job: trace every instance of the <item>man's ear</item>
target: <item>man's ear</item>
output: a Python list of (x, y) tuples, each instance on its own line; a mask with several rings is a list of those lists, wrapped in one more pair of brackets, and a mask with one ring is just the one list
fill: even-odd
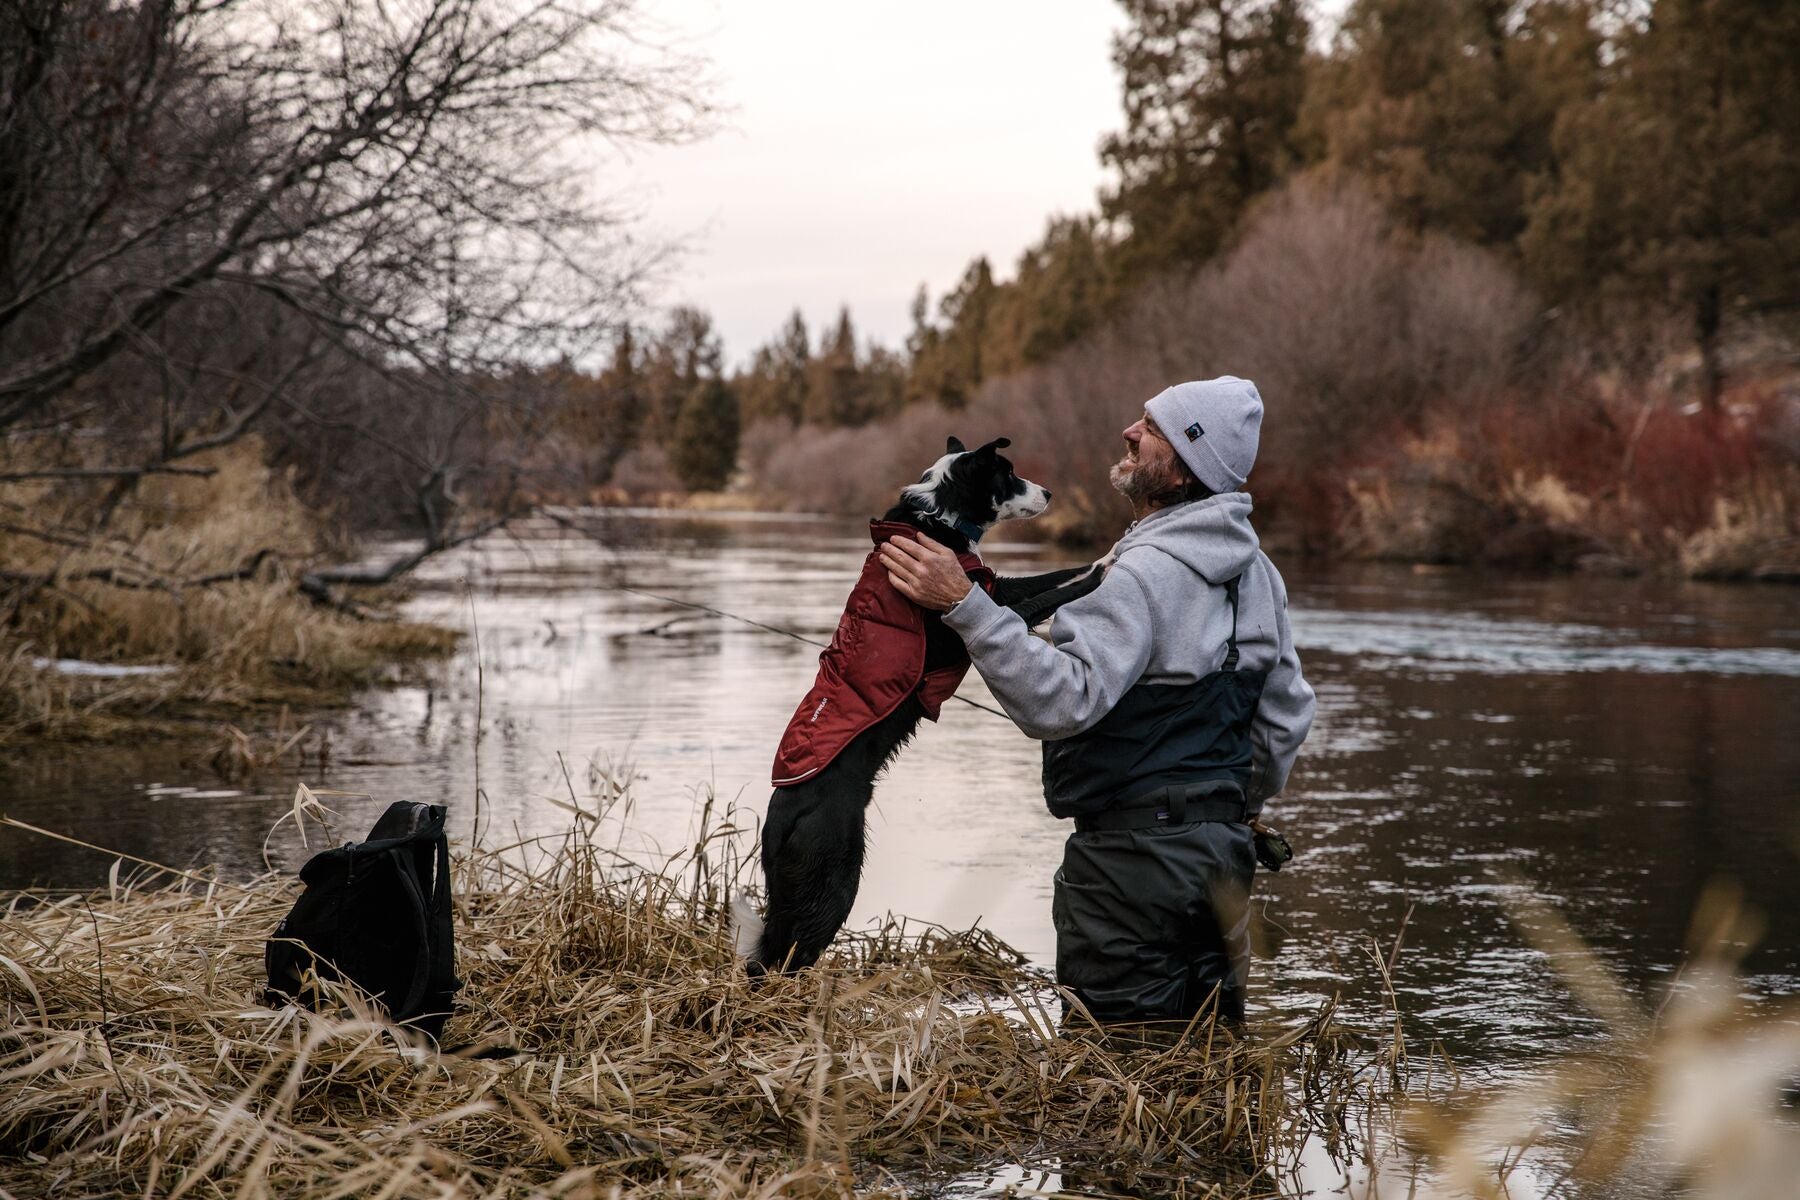
[(965, 453), (966, 449), (963, 443), (956, 436), (950, 436), (947, 440), (946, 453)]

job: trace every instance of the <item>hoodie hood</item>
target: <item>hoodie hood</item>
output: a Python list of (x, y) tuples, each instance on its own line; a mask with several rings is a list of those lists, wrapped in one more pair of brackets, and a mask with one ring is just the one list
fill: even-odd
[(1135, 523), (1114, 547), (1114, 555), (1121, 557), (1130, 552), (1154, 549), (1178, 561), (1211, 584), (1220, 585), (1242, 574), (1256, 557), (1260, 542), (1250, 523), (1252, 500), (1246, 492), (1230, 492), (1158, 510)]

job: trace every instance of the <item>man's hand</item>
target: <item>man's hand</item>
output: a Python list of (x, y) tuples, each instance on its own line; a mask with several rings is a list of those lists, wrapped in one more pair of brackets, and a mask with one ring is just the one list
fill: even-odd
[(901, 594), (924, 608), (937, 611), (946, 611), (965, 597), (973, 586), (951, 550), (921, 534), (917, 539), (893, 538), (882, 544), (880, 552), (892, 584)]

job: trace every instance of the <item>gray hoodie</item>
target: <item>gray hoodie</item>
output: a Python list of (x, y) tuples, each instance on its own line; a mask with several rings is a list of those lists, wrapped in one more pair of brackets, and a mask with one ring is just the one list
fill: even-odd
[(1283, 786), (1314, 716), (1314, 693), (1302, 677), (1287, 618), (1287, 594), (1279, 572), (1262, 552), (1249, 519), (1253, 503), (1248, 493), (1232, 492), (1155, 511), (1133, 525), (1114, 547), (1112, 564), (1098, 589), (1058, 610), (1047, 643), (1031, 636), (1022, 619), (976, 588), (943, 618), (961, 636), (977, 669), (1007, 712), (1028, 736), (1042, 740), (1066, 738), (1092, 727), (1137, 683), (1192, 682), (1222, 666), (1233, 617), (1222, 584), (1240, 575), (1239, 669), (1269, 672), (1252, 730), (1253, 766), (1248, 808), (1253, 816)]

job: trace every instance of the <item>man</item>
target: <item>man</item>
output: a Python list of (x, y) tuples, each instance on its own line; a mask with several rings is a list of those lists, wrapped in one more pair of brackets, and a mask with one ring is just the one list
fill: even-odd
[(1047, 643), (1031, 636), (1021, 619), (972, 586), (951, 552), (927, 539), (891, 541), (882, 552), (895, 588), (922, 606), (942, 611), (995, 696), (1025, 733), (1044, 742), (1044, 784), (1051, 813), (1075, 821), (1055, 883), (1056, 977), (1101, 1023), (1183, 1023), (1215, 1000), (1221, 1017), (1242, 1020), (1248, 963), (1247, 900), (1255, 863), (1251, 822), (1282, 787), (1313, 719), (1314, 694), (1302, 677), (1287, 621), (1285, 587), (1250, 526), (1251, 499), (1242, 489), (1256, 456), (1263, 406), (1253, 383), (1230, 376), (1169, 387), (1146, 404), (1143, 416), (1124, 431), (1126, 455), (1111, 471), (1112, 484), (1132, 503), (1134, 522), (1114, 548), (1105, 579), (1094, 592), (1059, 609)]

